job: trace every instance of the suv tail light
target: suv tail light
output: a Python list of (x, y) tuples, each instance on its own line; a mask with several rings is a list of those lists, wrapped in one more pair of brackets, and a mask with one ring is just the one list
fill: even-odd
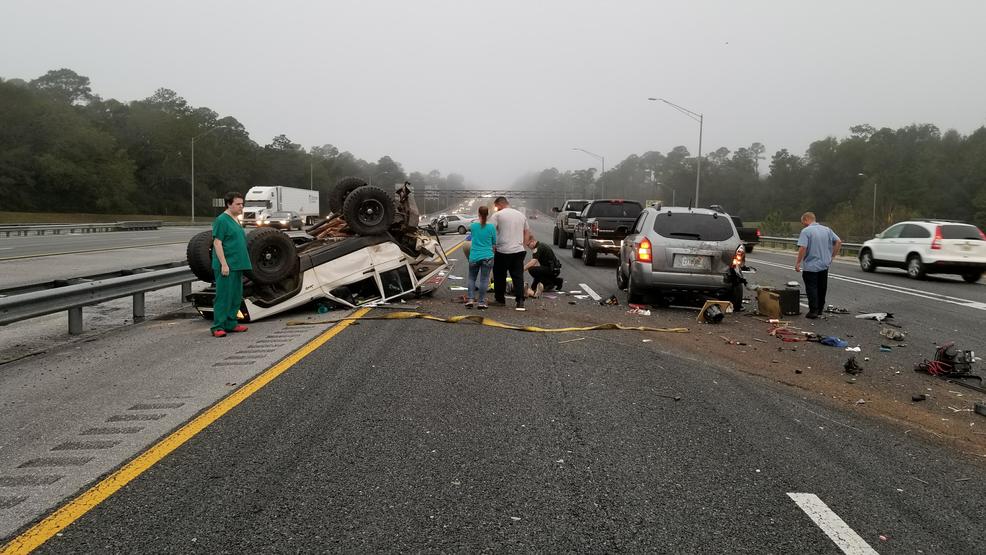
[(933, 240), (930, 248), (933, 250), (940, 250), (942, 247), (941, 242), (943, 237), (942, 232), (941, 226), (936, 226)]
[(986, 241), (986, 233), (985, 233), (980, 229), (977, 228), (977, 230), (982, 240)]
[(745, 245), (740, 245), (736, 250), (734, 256), (732, 260), (731, 267), (735, 269), (744, 267), (745, 261)]
[(591, 232), (594, 234), (598, 234), (599, 230), (599, 226), (598, 222), (593, 222), (591, 225)]
[(652, 255), (651, 244), (648, 239), (644, 238), (636, 249), (636, 260), (640, 262), (652, 262)]
[(757, 228), (756, 231), (756, 235), (758, 239), (762, 237), (761, 232), (759, 228)]

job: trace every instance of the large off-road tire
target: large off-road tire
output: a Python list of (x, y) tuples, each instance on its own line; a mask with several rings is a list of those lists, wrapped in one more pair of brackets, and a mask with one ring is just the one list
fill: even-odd
[(392, 196), (380, 188), (367, 185), (356, 189), (347, 196), (343, 206), (343, 216), (352, 231), (360, 235), (377, 235), (386, 232), (393, 222), (396, 212), (396, 207)]
[(585, 241), (585, 249), (583, 257), (583, 261), (586, 266), (592, 266), (596, 265), (597, 257), (598, 253), (592, 246), (590, 241), (587, 238)]
[(187, 262), (193, 274), (201, 280), (208, 283), (212, 283), (215, 279), (212, 267), (212, 258), (213, 240), (212, 229), (202, 232), (192, 237), (187, 246), (186, 253)]
[(926, 274), (926, 269), (919, 254), (911, 254), (907, 259), (907, 274), (909, 278), (921, 280), (925, 278)]
[(357, 177), (346, 177), (339, 180), (334, 188), (329, 192), (328, 199), (328, 206), (330, 211), (336, 214), (343, 214), (344, 203), (349, 194), (358, 188), (367, 185), (366, 181)]
[(252, 281), (258, 284), (272, 284), (277, 283), (292, 275), (298, 267), (297, 251), (294, 243), (288, 235), (277, 229), (271, 228), (258, 228), (247, 234), (247, 249), (252, 267), (246, 274)]
[(569, 239), (569, 235), (564, 229), (558, 230), (558, 241), (557, 245), (562, 249), (567, 248)]
[(556, 246), (558, 246), (559, 242), (559, 235), (558, 228), (554, 226), (552, 236), (552, 244)]
[(859, 262), (861, 270), (865, 272), (875, 272), (878, 267), (873, 257), (872, 253), (869, 249), (865, 249), (860, 252), (859, 258)]

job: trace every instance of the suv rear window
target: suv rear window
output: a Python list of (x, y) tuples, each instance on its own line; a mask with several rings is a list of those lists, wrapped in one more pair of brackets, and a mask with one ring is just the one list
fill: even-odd
[(620, 203), (606, 202), (598, 202), (592, 204), (587, 217), (616, 218), (636, 218), (642, 210), (642, 206), (636, 202), (624, 202)]
[(588, 201), (583, 201), (579, 202), (568, 202), (566, 205), (565, 211), (575, 211), (580, 212), (588, 205)]
[(728, 218), (723, 216), (715, 217), (711, 214), (691, 213), (674, 213), (662, 212), (657, 215), (654, 225), (654, 231), (664, 237), (677, 239), (707, 241), (723, 241), (732, 238), (734, 234), (734, 230)]
[(977, 227), (970, 225), (961, 224), (957, 225), (953, 224), (951, 225), (945, 225), (941, 226), (943, 239), (976, 240), (983, 240)]

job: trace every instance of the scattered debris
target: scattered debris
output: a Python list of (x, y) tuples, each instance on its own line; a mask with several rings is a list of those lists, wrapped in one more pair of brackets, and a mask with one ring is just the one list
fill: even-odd
[(448, 279), (453, 280), (461, 280), (465, 279), (464, 277), (452, 275), (450, 273), (448, 276)]
[(466, 287), (458, 286), (451, 286), (448, 288), (452, 291), (466, 291), (467, 289)]
[(801, 369), (795, 369), (795, 373), (798, 374), (802, 374), (803, 372), (803, 370)]
[(578, 338), (560, 341), (558, 343), (560, 344), (573, 342), (578, 341), (582, 341), (586, 339), (585, 337), (580, 337)]
[(894, 317), (892, 313), (882, 312), (876, 312), (872, 313), (859, 314), (854, 317), (857, 319), (862, 319), (875, 320), (879, 322), (883, 322), (886, 319)]
[(697, 319), (698, 321), (713, 324), (718, 324), (724, 319), (724, 315), (733, 312), (732, 302), (726, 301), (722, 301), (708, 300), (700, 310)]
[(642, 342), (647, 343), (654, 341), (651, 339), (643, 339)]
[(862, 405), (866, 403), (867, 402), (863, 399), (858, 399), (855, 403), (855, 405)]
[(767, 343), (766, 341), (758, 338), (753, 338), (754, 341), (762, 343)]
[(835, 314), (849, 314), (850, 312), (849, 310), (843, 307), (838, 307), (834, 305), (828, 305), (824, 310), (824, 312)]
[(845, 372), (852, 375), (856, 375), (862, 372), (863, 368), (857, 363), (855, 356), (850, 356), (844, 364)]
[(573, 296), (577, 299), (582, 300), (588, 299), (590, 297), (587, 295), (581, 295), (577, 294)]
[(658, 393), (656, 393), (653, 395), (663, 398), (671, 399), (675, 401), (677, 401), (681, 400), (681, 396), (677, 395), (670, 395)]
[(831, 346), (839, 348), (844, 348), (848, 346), (848, 342), (842, 339), (835, 336), (824, 336), (819, 342), (824, 345)]
[(880, 332), (880, 335), (892, 341), (903, 341), (906, 336), (906, 331), (899, 331), (891, 328), (883, 327)]
[(732, 340), (724, 336), (720, 336), (720, 338), (726, 342), (727, 344), (732, 345), (747, 346), (748, 344), (744, 342), (740, 341)]
[(618, 299), (616, 295), (612, 295), (608, 298), (599, 300), (599, 304), (603, 306), (611, 306), (620, 304)]
[(574, 300), (570, 300), (569, 302), (568, 300), (568, 304), (572, 305), (576, 305), (578, 303)]
[(639, 308), (632, 308), (627, 311), (627, 314), (634, 315), (649, 316), (651, 315), (651, 311), (647, 309)]
[(861, 347), (857, 345), (856, 347), (847, 347), (845, 350), (848, 352), (861, 352)]
[(912, 394), (912, 402), (919, 402), (927, 400), (928, 398), (927, 394)]
[(881, 345), (879, 349), (880, 352), (890, 352), (892, 351), (891, 347), (885, 345)]

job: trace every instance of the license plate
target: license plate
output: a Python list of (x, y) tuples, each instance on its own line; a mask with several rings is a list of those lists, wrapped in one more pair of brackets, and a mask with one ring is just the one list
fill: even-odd
[(695, 255), (674, 255), (673, 267), (677, 268), (695, 270), (711, 270), (711, 257)]
[(967, 245), (961, 245), (961, 250), (964, 251), (969, 251), (971, 250), (971, 246), (966, 244)]

